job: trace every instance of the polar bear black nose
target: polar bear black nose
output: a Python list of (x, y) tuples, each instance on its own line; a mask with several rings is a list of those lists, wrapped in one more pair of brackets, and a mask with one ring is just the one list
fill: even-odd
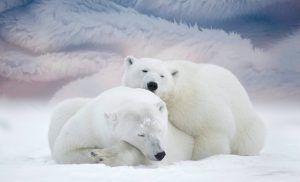
[(164, 152), (160, 152), (155, 155), (155, 158), (159, 161), (161, 161), (165, 156), (167, 154), (163, 151)]
[(156, 82), (151, 82), (147, 83), (147, 86), (148, 90), (152, 91), (153, 93), (156, 89), (157, 91), (158, 86)]

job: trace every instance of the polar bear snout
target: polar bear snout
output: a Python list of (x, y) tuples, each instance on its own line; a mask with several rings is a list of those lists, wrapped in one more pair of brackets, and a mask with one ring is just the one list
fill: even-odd
[(146, 157), (150, 160), (155, 161), (160, 161), (164, 158), (166, 154), (163, 146), (166, 145), (162, 143), (162, 141), (154, 137), (148, 136), (148, 140), (145, 142), (146, 146), (144, 153), (142, 149), (142, 151)]
[(160, 161), (164, 158), (166, 154), (164, 150), (163, 152), (160, 152), (155, 155), (155, 158), (159, 161)]
[(150, 81), (152, 82), (148, 82), (147, 84), (147, 88), (149, 91), (154, 92), (156, 89), (157, 91), (158, 85), (156, 82)]

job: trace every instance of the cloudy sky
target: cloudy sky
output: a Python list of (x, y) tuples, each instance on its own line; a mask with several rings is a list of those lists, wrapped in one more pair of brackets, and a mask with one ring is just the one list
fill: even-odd
[(165, 60), (174, 59), (184, 59), (200, 63), (210, 63), (224, 66), (236, 74), (253, 98), (260, 99), (291, 99), (300, 96), (300, 45), (300, 3), (296, 0), (234, 0), (230, 1), (208, 0), (163, 0), (159, 1), (143, 0), (114, 0), (110, 1), (98, 0), (2, 0), (0, 4), (0, 95), (4, 98), (14, 99), (19, 98), (45, 98), (73, 96), (93, 96), (105, 89), (118, 84), (122, 71), (122, 60), (127, 55), (133, 55), (137, 57), (153, 57)]

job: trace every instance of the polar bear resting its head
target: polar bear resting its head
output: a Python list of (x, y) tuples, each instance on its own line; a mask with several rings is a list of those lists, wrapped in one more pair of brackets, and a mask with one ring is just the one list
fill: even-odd
[(154, 93), (160, 97), (160, 98), (164, 98), (168, 96), (168, 95), (173, 89), (178, 72), (178, 69), (171, 69), (163, 62), (159, 60), (150, 58), (145, 58), (137, 59), (132, 56), (129, 56), (125, 58), (124, 64), (125, 68), (125, 72), (122, 79), (123, 84), (129, 87), (136, 88), (141, 88), (146, 89)]
[[(152, 93), (143, 89), (136, 89), (125, 87), (117, 87), (104, 92), (94, 99), (87, 99), (79, 98), (66, 101), (60, 104), (53, 113), (49, 133), (49, 141), (53, 159), (59, 163), (98, 163), (106, 159), (111, 158), (111, 160), (120, 160), (108, 165), (123, 165), (122, 161), (126, 165), (134, 165), (144, 163), (144, 157), (136, 157), (141, 154), (149, 160), (158, 161), (162, 160), (165, 155), (165, 140), (168, 127), (167, 110), (164, 102)], [(128, 147), (123, 143), (118, 149), (110, 147), (123, 142), (128, 143), (133, 146), (127, 153), (122, 153), (122, 157), (111, 157), (111, 155), (119, 155), (122, 147)], [(109, 158), (106, 149), (110, 148)]]
[(207, 64), (197, 64), (190, 61), (181, 60), (167, 61), (151, 58), (135, 58), (132, 56), (127, 56), (124, 61), (125, 69), (122, 81), (124, 86), (146, 89), (154, 93), (158, 96), (166, 103), (169, 115), (169, 120), (175, 127), (189, 135), (193, 136), (195, 141), (195, 145), (193, 149), (192, 159), (197, 160), (213, 155), (219, 154), (257, 155), (264, 145), (265, 135), (265, 130), (264, 125), (260, 118), (256, 113), (244, 88), (236, 77), (229, 70), (215, 65)]

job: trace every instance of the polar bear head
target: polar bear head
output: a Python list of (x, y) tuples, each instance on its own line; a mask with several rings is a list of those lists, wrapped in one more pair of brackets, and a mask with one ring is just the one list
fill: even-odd
[[(148, 102), (142, 101), (131, 101), (120, 105), (115, 111), (108, 113), (104, 113), (105, 117), (108, 122), (112, 132), (113, 136), (119, 140), (125, 141), (134, 146), (142, 152), (148, 159), (158, 161), (162, 160), (166, 154), (165, 151), (165, 145), (166, 135), (168, 127), (168, 115), (165, 103), (162, 100), (154, 104)], [(153, 96), (158, 97), (154, 95), (154, 93)]]
[(123, 85), (134, 88), (141, 88), (146, 89), (154, 93), (164, 100), (173, 89), (177, 75), (178, 75), (178, 70), (172, 70), (166, 66), (164, 62), (160, 60), (156, 59), (148, 58), (144, 58), (138, 59), (132, 56), (127, 56), (124, 61), (124, 65), (125, 69), (122, 80)]

